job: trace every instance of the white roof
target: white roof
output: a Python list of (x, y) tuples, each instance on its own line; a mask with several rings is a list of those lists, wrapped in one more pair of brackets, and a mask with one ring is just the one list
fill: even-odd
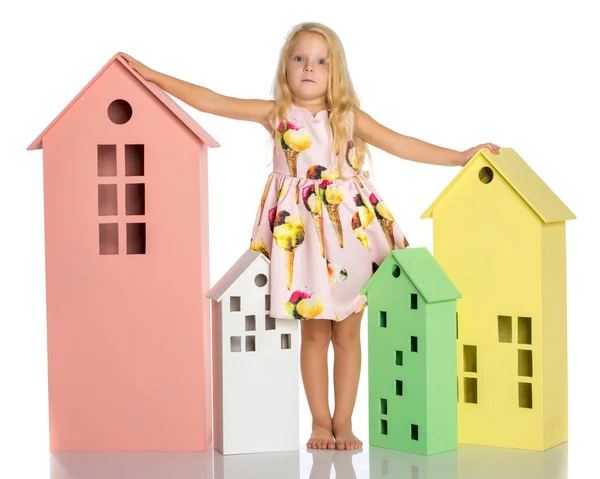
[(271, 261), (263, 254), (254, 250), (248, 249), (238, 260), (213, 287), (206, 295), (210, 299), (220, 302), (222, 298), (227, 292), (232, 287), (237, 283), (248, 269), (257, 261), (264, 261), (269, 266)]

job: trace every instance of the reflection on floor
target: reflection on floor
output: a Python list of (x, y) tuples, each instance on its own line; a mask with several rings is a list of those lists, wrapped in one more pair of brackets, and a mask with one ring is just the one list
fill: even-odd
[(386, 478), (431, 479), (562, 479), (568, 478), (567, 469), (568, 444), (564, 443), (544, 452), (527, 451), (479, 446), (460, 445), (458, 451), (430, 456), (421, 456), (369, 446), (357, 451), (325, 451), (301, 449), (289, 452), (224, 456), (210, 448), (206, 452), (196, 453), (136, 452), (57, 452), (51, 454), (51, 479), (128, 479), (132, 478), (157, 479), (326, 479), (333, 477), (340, 479), (379, 479)]

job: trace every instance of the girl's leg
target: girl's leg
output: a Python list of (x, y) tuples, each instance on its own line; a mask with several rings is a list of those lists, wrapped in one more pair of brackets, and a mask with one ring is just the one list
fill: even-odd
[(332, 340), (334, 348), (334, 375), (335, 409), (332, 421), (332, 428), (338, 449), (356, 449), (362, 447), (363, 443), (353, 434), (351, 420), (357, 394), (361, 363), (360, 325), (363, 311), (351, 315), (342, 321), (332, 323)]
[(335, 449), (335, 442), (333, 437), (331, 413), (329, 408), (328, 395), (328, 372), (327, 355), (331, 338), (331, 320), (301, 320), (301, 338), (300, 359), (302, 378), (312, 417), (312, 434), (307, 444), (307, 448), (326, 449)]

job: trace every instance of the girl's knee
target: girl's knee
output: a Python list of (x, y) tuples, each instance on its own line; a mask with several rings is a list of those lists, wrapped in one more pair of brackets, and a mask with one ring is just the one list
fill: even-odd
[(332, 342), (335, 348), (342, 348), (346, 349), (360, 346), (360, 330), (356, 331), (350, 330), (334, 330), (332, 336)]
[(306, 321), (302, 321), (301, 326), (301, 340), (303, 344), (309, 347), (328, 347), (331, 340), (332, 334), (331, 325), (329, 320), (308, 320)]

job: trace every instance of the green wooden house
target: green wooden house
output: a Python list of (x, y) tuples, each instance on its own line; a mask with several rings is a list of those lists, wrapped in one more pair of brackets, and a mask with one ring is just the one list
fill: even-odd
[(362, 290), (368, 301), (369, 445), (418, 454), (429, 455), (457, 449), (457, 418), (456, 301), (461, 295), (427, 248), (406, 248), (392, 251)]

